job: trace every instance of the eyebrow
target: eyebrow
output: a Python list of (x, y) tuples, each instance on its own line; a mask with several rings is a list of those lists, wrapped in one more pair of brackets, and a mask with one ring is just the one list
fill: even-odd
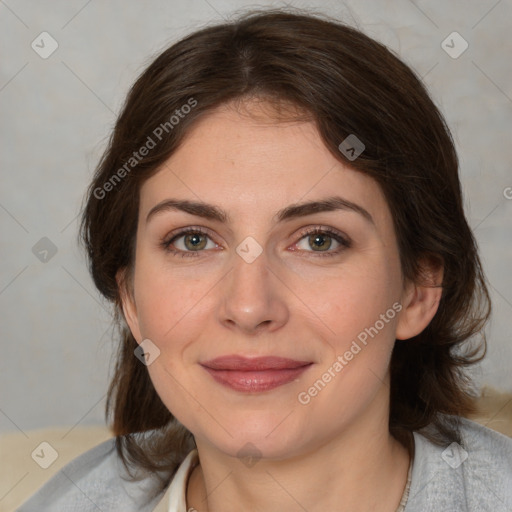
[[(321, 200), (292, 204), (277, 212), (272, 219), (276, 222), (281, 222), (321, 212), (340, 211), (353, 211), (363, 216), (365, 220), (374, 225), (375, 225), (374, 219), (368, 211), (360, 205), (338, 196), (333, 196)], [(169, 198), (159, 203), (150, 210), (146, 218), (146, 224), (153, 217), (158, 214), (168, 211), (181, 211), (207, 219), (225, 223), (230, 222), (230, 215), (218, 206), (198, 201), (182, 200)]]

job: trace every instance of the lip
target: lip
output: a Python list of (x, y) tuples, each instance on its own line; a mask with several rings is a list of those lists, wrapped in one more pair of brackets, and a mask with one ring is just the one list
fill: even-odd
[(314, 363), (310, 361), (300, 361), (287, 358), (270, 356), (250, 358), (234, 355), (230, 355), (213, 359), (200, 364), (217, 382), (237, 391), (246, 392), (258, 392), (270, 390), (293, 381), (297, 378)]

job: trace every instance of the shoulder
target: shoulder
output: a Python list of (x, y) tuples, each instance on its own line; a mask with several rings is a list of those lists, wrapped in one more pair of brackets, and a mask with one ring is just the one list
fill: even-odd
[(78, 510), (85, 512), (93, 511), (112, 512), (120, 510), (127, 512), (135, 511), (142, 512), (153, 510), (155, 504), (161, 496), (157, 495), (149, 501), (147, 496), (152, 496), (161, 481), (157, 475), (151, 475), (134, 482), (129, 479), (126, 471), (117, 453), (115, 445), (115, 437), (98, 445), (74, 459), (65, 466), (19, 508), (16, 512), (60, 512)]
[(460, 424), (461, 444), (454, 443), (444, 446), (437, 446), (419, 433), (414, 432), (415, 448), (411, 487), (406, 511), (427, 510), (442, 510), (446, 512), (465, 510), (470, 511), (510, 511), (512, 507), (512, 439), (467, 419), (461, 417)]

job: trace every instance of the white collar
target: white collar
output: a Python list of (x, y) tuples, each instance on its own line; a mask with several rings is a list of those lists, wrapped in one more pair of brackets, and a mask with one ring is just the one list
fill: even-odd
[(197, 449), (193, 449), (186, 457), (180, 465), (166, 491), (154, 510), (154, 512), (187, 512), (186, 495), (188, 478), (199, 461)]

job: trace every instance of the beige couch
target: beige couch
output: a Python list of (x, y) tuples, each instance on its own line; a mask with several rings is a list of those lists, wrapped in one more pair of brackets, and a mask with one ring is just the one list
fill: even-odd
[[(111, 437), (110, 431), (105, 427), (77, 427), (71, 428), (56, 428), (30, 431), (26, 433), (14, 432), (0, 436), (0, 512), (13, 512), (21, 503), (67, 463), (80, 454)], [(479, 412), (472, 419), (488, 427), (512, 437), (512, 393), (499, 393), (486, 387), (479, 402)], [(42, 468), (37, 462), (43, 465), (51, 461), (55, 454), (39, 445), (44, 442), (49, 443), (57, 452), (55, 460), (47, 469)], [(44, 452), (46, 458), (41, 457)]]

